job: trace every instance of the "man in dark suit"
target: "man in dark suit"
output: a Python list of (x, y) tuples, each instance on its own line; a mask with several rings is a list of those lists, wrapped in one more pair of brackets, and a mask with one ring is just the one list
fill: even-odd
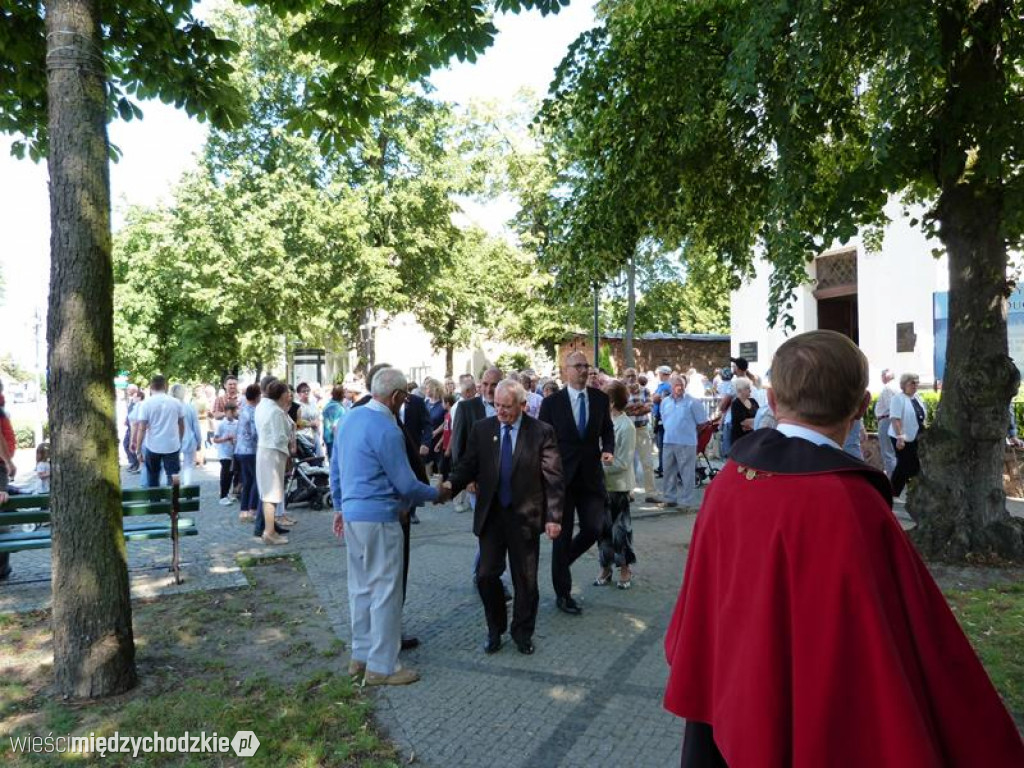
[[(590, 366), (582, 352), (574, 352), (567, 358), (563, 379), (568, 384), (556, 394), (543, 400), (538, 419), (553, 426), (557, 437), (565, 481), (565, 505), (560, 536), (554, 542), (552, 553), (552, 579), (557, 607), (565, 613), (580, 615), (582, 609), (571, 596), (571, 564), (594, 545), (603, 530), (606, 511), (603, 463), (611, 463), (614, 457), (614, 435), (608, 396), (598, 389), (586, 386)], [(579, 521), (579, 533), (573, 538), (574, 519)]]
[(458, 463), (460, 458), (465, 451), (468, 439), (473, 426), (478, 421), (495, 415), (493, 402), (496, 385), (502, 380), (503, 376), (501, 369), (493, 367), (486, 370), (481, 379), (479, 388), (481, 394), (461, 401), (457, 404), (453, 425), (452, 440), (451, 444), (453, 465)]
[[(413, 445), (416, 446), (420, 466), (422, 467), (424, 458), (429, 454), (433, 436), (433, 430), (425, 399), (417, 395), (409, 394), (400, 411), (398, 419)], [(410, 522), (417, 525), (420, 521), (416, 515), (416, 509), (414, 506), (410, 511)], [(423, 473), (426, 477), (425, 467)]]
[(477, 422), (471, 431), (463, 457), (453, 470), (449, 481), (454, 495), (475, 480), (479, 490), (474, 516), (474, 532), (479, 538), (478, 590), (484, 606), (488, 629), (484, 651), (489, 654), (498, 652), (508, 622), (506, 605), (500, 578), (508, 556), (515, 591), (511, 636), (521, 654), (533, 654), (534, 648), (532, 641), (539, 600), (537, 577), (540, 535), (543, 529), (553, 541), (560, 534), (564, 491), (560, 459), (553, 428), (523, 413), (526, 394), (520, 383), (506, 380), (497, 385), (494, 400), (497, 415)]

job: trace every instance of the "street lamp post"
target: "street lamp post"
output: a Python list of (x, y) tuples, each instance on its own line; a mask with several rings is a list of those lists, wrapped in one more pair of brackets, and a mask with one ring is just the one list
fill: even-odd
[(594, 359), (594, 368), (599, 367), (599, 287), (596, 281), (593, 283), (594, 295), (593, 335)]

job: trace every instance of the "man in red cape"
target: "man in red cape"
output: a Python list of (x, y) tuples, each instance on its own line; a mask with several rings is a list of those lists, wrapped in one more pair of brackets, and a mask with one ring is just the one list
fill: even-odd
[(793, 337), (779, 348), (771, 366), (773, 387), (768, 396), (780, 426), (755, 432), (735, 445), (728, 463), (709, 488), (695, 525), (681, 593), (666, 637), (666, 655), (671, 668), (665, 696), (665, 708), (687, 720), (682, 764), (689, 767), (794, 768), (935, 768), (942, 766), (1017, 768), (1024, 766), (1024, 742), (931, 576), (893, 516), (890, 485), (884, 474), (840, 451), (852, 422), (863, 414), (869, 401), (867, 360), (849, 338), (826, 330)]

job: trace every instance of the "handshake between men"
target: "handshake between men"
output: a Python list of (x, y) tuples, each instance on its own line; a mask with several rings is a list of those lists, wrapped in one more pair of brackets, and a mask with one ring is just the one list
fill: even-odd
[[(439, 495), (434, 504), (442, 504), (451, 500), (453, 496), (452, 489), (452, 485), (450, 481), (445, 481), (439, 487)], [(554, 540), (561, 534), (561, 526), (559, 523), (549, 522), (545, 524), (545, 532), (549, 539)], [(466, 488), (472, 492), (476, 491), (475, 483)]]

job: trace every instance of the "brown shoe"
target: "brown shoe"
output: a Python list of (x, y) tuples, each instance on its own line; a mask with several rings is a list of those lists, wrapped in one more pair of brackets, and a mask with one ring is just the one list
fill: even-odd
[(419, 673), (410, 668), (404, 667), (397, 670), (390, 675), (385, 675), (381, 673), (377, 673), (367, 670), (365, 674), (364, 685), (368, 687), (389, 685), (394, 686), (407, 685), (417, 682), (420, 678)]
[(282, 525), (289, 526), (293, 526), (297, 524), (297, 521), (285, 515), (280, 516), (276, 520)]
[(288, 543), (288, 538), (274, 532), (265, 532), (262, 536), (262, 540), (265, 544), (272, 545), (284, 545)]
[(358, 661), (353, 659), (348, 662), (348, 673), (355, 683), (361, 683), (366, 673), (366, 663)]

